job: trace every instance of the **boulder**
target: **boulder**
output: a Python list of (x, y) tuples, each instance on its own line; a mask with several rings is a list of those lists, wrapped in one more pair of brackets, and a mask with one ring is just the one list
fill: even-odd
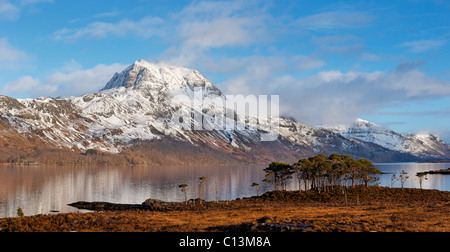
[(79, 209), (81, 209), (95, 211), (123, 211), (136, 209), (140, 209), (141, 207), (140, 205), (122, 204), (117, 204), (106, 202), (76, 202), (68, 205)]

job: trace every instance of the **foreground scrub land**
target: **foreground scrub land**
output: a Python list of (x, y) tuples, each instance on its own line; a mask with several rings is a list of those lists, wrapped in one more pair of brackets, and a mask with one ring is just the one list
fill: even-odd
[(291, 231), (306, 232), (366, 232), (370, 231), (391, 232), (450, 232), (450, 192), (431, 190), (373, 187), (357, 186), (349, 189), (345, 195), (341, 187), (328, 188), (328, 192), (309, 191), (305, 192), (290, 192), (276, 191), (266, 193), (262, 196), (225, 202), (204, 202), (200, 205), (191, 201), (187, 207), (185, 203), (166, 203), (158, 201), (147, 200), (147, 206), (137, 208), (135, 204), (128, 209), (88, 213), (72, 213), (53, 215), (41, 215), (29, 217), (0, 219), (0, 232), (127, 232), (275, 232), (287, 232)]

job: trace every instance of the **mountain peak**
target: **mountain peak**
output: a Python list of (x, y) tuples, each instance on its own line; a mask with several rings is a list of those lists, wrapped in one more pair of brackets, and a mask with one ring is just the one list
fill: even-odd
[(352, 126), (352, 127), (357, 128), (381, 128), (380, 126), (376, 124), (359, 118), (359, 119), (356, 120)]
[(135, 62), (120, 73), (116, 73), (101, 91), (120, 88), (123, 87), (127, 89), (142, 90), (142, 89), (153, 90), (162, 90), (164, 89), (170, 93), (180, 93), (185, 93), (191, 91), (195, 88), (199, 87), (208, 92), (211, 92), (217, 95), (222, 95), (219, 89), (210, 82), (203, 74), (198, 71), (181, 67), (174, 66), (169, 63), (160, 61), (156, 62), (149, 62), (145, 60), (140, 60)]
[(112, 78), (101, 91), (111, 89), (123, 87), (127, 88), (137, 88), (143, 81), (147, 81), (162, 82), (163, 80), (161, 73), (163, 68), (170, 69), (176, 69), (167, 63), (161, 62), (149, 62), (142, 59), (135, 62), (120, 73), (116, 73)]
[(176, 67), (167, 62), (163, 61), (158, 61), (150, 62), (143, 59), (142, 59), (134, 62), (130, 67), (152, 68), (165, 68), (163, 67), (172, 68), (176, 68)]
[(371, 129), (369, 128), (377, 129), (381, 129), (382, 127), (374, 123), (373, 123), (359, 118), (354, 121), (346, 124), (336, 125), (323, 125), (318, 127), (321, 128), (326, 129), (338, 132), (339, 131), (347, 131), (353, 129)]

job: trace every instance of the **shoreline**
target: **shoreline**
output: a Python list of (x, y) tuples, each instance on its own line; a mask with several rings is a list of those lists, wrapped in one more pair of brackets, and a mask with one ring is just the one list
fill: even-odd
[[(133, 164), (121, 165), (99, 164), (56, 164), (34, 163), (28, 164), (6, 163), (0, 163), (0, 166), (26, 167), (30, 166), (37, 167), (175, 167), (184, 166), (188, 167), (205, 166), (243, 166), (241, 165), (250, 166), (266, 165), (271, 162), (268, 161), (268, 163), (245, 163), (239, 164), (229, 163), (217, 164), (219, 163), (205, 164), (182, 164), (184, 165), (178, 164)], [(438, 161), (436, 162), (432, 161), (418, 162), (399, 162), (377, 163), (373, 163), (374, 165), (397, 164), (401, 163), (410, 164), (408, 163), (415, 164), (424, 164), (429, 163), (433, 164), (448, 163), (450, 164), (450, 160), (445, 160), (442, 162)], [(382, 173), (385, 174), (393, 174), (391, 173)]]
[(439, 170), (429, 171), (423, 172), (423, 174), (438, 175), (450, 175), (450, 168), (446, 169), (443, 169)]
[(433, 161), (427, 161), (417, 162), (420, 163), (450, 163), (450, 160), (437, 160)]

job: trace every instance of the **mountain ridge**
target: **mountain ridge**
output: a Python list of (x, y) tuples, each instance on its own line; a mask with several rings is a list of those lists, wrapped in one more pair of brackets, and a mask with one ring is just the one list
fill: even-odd
[(441, 138), (432, 134), (420, 133), (422, 134), (406, 133), (398, 133), (392, 130), (385, 128), (373, 123), (360, 119), (358, 119), (354, 124), (346, 127), (324, 127), (347, 138), (356, 138), (365, 141), (372, 142), (389, 149), (405, 153), (409, 153), (422, 158), (443, 158), (448, 155), (448, 144), (444, 142)]
[[(81, 153), (88, 149), (96, 149), (105, 153), (130, 153), (130, 149), (144, 154), (138, 156), (130, 154), (135, 161), (153, 164), (179, 163), (189, 158), (185, 155), (197, 155), (199, 160), (214, 162), (215, 158), (221, 162), (266, 162), (273, 160), (290, 162), (320, 153), (329, 154), (335, 153), (346, 154), (379, 162), (418, 161), (429, 159), (444, 159), (450, 157), (450, 150), (447, 144), (437, 137), (432, 135), (419, 137), (412, 135), (398, 134), (365, 121), (351, 127), (341, 128), (312, 127), (288, 118), (268, 118), (279, 123), (278, 138), (271, 142), (263, 142), (260, 137), (267, 132), (267, 118), (257, 117), (254, 121), (235, 110), (218, 106), (208, 101), (220, 100), (225, 101), (227, 97), (199, 71), (177, 67), (164, 63), (152, 63), (142, 60), (134, 63), (120, 73), (116, 73), (103, 89), (95, 93), (74, 97), (23, 99), (0, 96), (0, 133), (0, 149), (22, 148), (21, 144), (34, 152), (38, 149), (61, 149)], [(161, 153), (157, 154), (158, 148), (166, 150), (166, 155), (172, 158), (165, 159)], [(175, 116), (179, 114), (185, 115), (183, 123)], [(205, 124), (212, 126), (212, 130), (205, 130)], [(154, 152), (144, 151), (147, 147)], [(12, 148), (10, 142), (17, 142)], [(196, 99), (200, 100), (201, 104), (196, 104)], [(190, 148), (189, 154), (183, 155)], [(196, 157), (189, 157), (195, 162)]]

